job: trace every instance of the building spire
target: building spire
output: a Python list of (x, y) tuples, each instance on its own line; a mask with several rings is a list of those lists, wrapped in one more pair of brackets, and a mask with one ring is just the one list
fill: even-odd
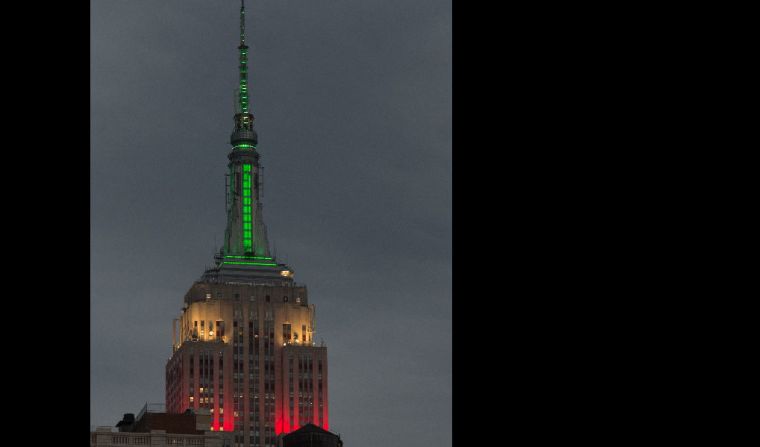
[(245, 9), (244, 0), (241, 0), (241, 15), (240, 19), (241, 39), (241, 45), (245, 45), (245, 24), (244, 19)]
[(254, 117), (250, 110), (249, 90), (248, 79), (248, 47), (245, 42), (245, 9), (244, 0), (241, 0), (240, 17), (240, 43), (238, 47), (239, 51), (239, 86), (237, 90), (236, 113), (234, 117), (235, 125), (231, 138), (231, 143), (235, 149), (255, 149), (257, 142), (257, 135), (253, 127)]
[(235, 102), (236, 108), (234, 118), (235, 126), (230, 139), (232, 150), (229, 154), (227, 194), (227, 228), (225, 234), (224, 256), (231, 256), (238, 260), (243, 259), (272, 261), (269, 252), (267, 236), (262, 214), (262, 206), (259, 193), (261, 184), (259, 154), (257, 150), (258, 138), (254, 126), (254, 117), (250, 110), (248, 82), (248, 47), (245, 42), (245, 9), (244, 0), (241, 0), (240, 17), (239, 70), (240, 79)]
[(247, 73), (247, 55), (248, 47), (245, 43), (245, 9), (244, 0), (241, 0), (240, 19), (240, 42), (239, 49), (240, 53), (239, 57), (240, 83), (239, 98), (240, 114), (249, 114), (248, 78)]

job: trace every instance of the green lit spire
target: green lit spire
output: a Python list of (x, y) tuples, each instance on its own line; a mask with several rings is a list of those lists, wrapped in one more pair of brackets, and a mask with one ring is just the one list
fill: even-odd
[(254, 117), (250, 110), (248, 83), (248, 47), (245, 42), (245, 11), (244, 0), (241, 0), (240, 16), (239, 73), (239, 89), (235, 98), (236, 112), (234, 117), (235, 127), (230, 138), (232, 150), (228, 156), (230, 161), (228, 165), (227, 214), (228, 221), (225, 236), (224, 256), (234, 257), (232, 262), (255, 261), (271, 261), (265, 227), (262, 216), (262, 205), (259, 197), (261, 176), (257, 147), (258, 139), (254, 126)]
[(244, 0), (241, 0), (240, 19), (240, 36), (239, 57), (240, 63), (239, 67), (240, 73), (240, 82), (239, 96), (240, 114), (249, 114), (249, 106), (247, 66), (247, 57), (248, 47), (245, 43), (245, 11)]
[(234, 117), (235, 125), (231, 139), (231, 143), (235, 149), (244, 150), (250, 150), (255, 149), (258, 141), (256, 132), (253, 128), (254, 121), (254, 117), (250, 110), (250, 103), (248, 79), (248, 47), (245, 42), (245, 9), (244, 0), (241, 0), (240, 17), (240, 43), (238, 47), (239, 51), (239, 85), (236, 104), (236, 113)]

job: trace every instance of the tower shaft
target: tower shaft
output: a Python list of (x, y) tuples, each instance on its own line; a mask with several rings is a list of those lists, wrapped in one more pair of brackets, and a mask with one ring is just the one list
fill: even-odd
[(232, 150), (229, 155), (228, 174), (230, 180), (227, 195), (227, 225), (223, 255), (243, 257), (262, 260), (271, 260), (265, 225), (263, 221), (260, 197), (260, 172), (259, 155), (257, 151), (257, 134), (254, 128), (254, 116), (250, 111), (248, 81), (248, 47), (245, 42), (245, 3), (241, 0), (240, 19), (239, 70), (239, 85), (237, 103), (237, 112), (234, 117), (235, 126), (230, 139)]

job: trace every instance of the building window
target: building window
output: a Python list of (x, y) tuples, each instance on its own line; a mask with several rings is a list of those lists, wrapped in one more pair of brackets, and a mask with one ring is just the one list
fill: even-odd
[(283, 339), (287, 341), (291, 340), (291, 324), (287, 323), (283, 323)]

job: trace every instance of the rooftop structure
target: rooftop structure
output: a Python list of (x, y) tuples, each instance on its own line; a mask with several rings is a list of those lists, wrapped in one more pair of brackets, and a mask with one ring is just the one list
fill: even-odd
[(308, 424), (293, 432), (282, 436), (281, 435), (279, 447), (342, 447), (343, 443), (339, 436), (312, 424)]
[(115, 428), (106, 426), (97, 427), (95, 431), (91, 431), (90, 442), (90, 447), (140, 445), (155, 446), (228, 447), (232, 447), (232, 434), (216, 433), (209, 430), (210, 415), (207, 409), (196, 412), (189, 410), (181, 414), (174, 414), (166, 413), (164, 404), (146, 404), (136, 417), (133, 413), (124, 414), (123, 419), (117, 423)]

